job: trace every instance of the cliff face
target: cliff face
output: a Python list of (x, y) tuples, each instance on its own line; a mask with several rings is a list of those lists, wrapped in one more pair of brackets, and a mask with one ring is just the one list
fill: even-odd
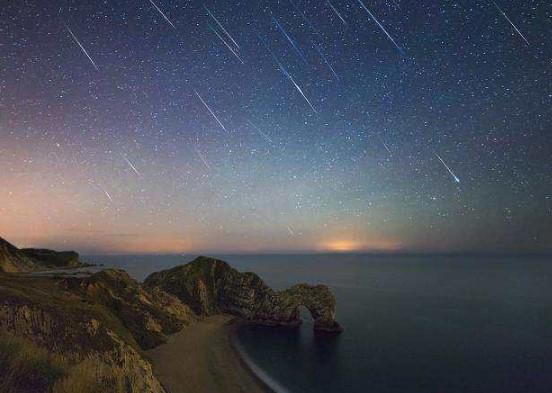
[(30, 271), (35, 268), (35, 264), (33, 260), (22, 253), (21, 253), (19, 249), (0, 237), (0, 272), (13, 272)]
[(46, 249), (35, 249), (30, 248), (26, 249), (20, 249), (20, 252), (24, 255), (34, 260), (38, 268), (56, 269), (57, 268), (72, 268), (81, 266), (82, 264), (79, 260), (79, 254), (73, 251), (63, 251), (59, 252)]
[[(142, 355), (141, 341), (147, 342), (151, 331), (155, 332), (156, 318), (148, 318), (146, 307), (150, 299), (147, 294), (137, 292), (135, 296), (144, 298), (140, 304), (125, 303), (123, 299), (131, 299), (131, 295), (126, 295), (125, 290), (113, 289), (109, 272), (95, 277), (84, 278), (81, 283), (72, 282), (70, 286), (65, 280), (51, 277), (0, 275), (0, 339), (7, 334), (24, 339), (34, 346), (34, 351), (43, 350), (64, 360), (57, 376), (43, 389), (31, 390), (38, 392), (89, 392), (98, 391), (136, 393), (165, 393), (152, 371), (151, 365)], [(119, 316), (118, 311), (129, 308), (125, 319)], [(171, 319), (176, 312), (172, 314), (158, 315), (159, 319)], [(132, 310), (137, 311), (135, 318), (129, 316)], [(34, 368), (33, 363), (23, 368)], [(9, 364), (3, 368), (15, 367)], [(91, 286), (95, 289), (89, 294)]]
[(60, 287), (95, 304), (100, 304), (113, 311), (131, 333), (142, 349), (149, 349), (166, 342), (166, 335), (174, 333), (180, 330), (185, 326), (195, 321), (196, 317), (189, 307), (173, 296), (159, 289), (149, 292), (122, 270), (108, 269), (87, 277), (72, 277), (64, 278), (60, 283)]
[(342, 329), (335, 319), (335, 299), (327, 287), (322, 285), (314, 286), (300, 284), (284, 291), (277, 292), (272, 290), (254, 273), (241, 273), (229, 266), (226, 262), (212, 258), (200, 257), (188, 264), (152, 274), (146, 278), (144, 284), (148, 289), (158, 288), (174, 295), (187, 304), (199, 315), (210, 315), (222, 312), (227, 312), (256, 323), (271, 325), (300, 325), (299, 307), (304, 306), (309, 310), (314, 320), (314, 330), (338, 334)]
[[(45, 348), (49, 353), (57, 355), (64, 360), (65, 366), (60, 372), (58, 380), (53, 381), (53, 390), (57, 391), (56, 386), (71, 385), (67, 380), (78, 378), (77, 386), (87, 382), (96, 389), (102, 388), (110, 392), (119, 391), (117, 386), (127, 386), (125, 392), (164, 393), (163, 389), (154, 375), (150, 364), (143, 358), (138, 349), (129, 344), (100, 319), (96, 319), (92, 315), (84, 314), (78, 317), (53, 311), (47, 312), (42, 308), (31, 305), (4, 305), (0, 305), (0, 329), (18, 337), (24, 337), (38, 348)], [(82, 380), (83, 373), (72, 371), (84, 367), (93, 367), (90, 379), (86, 382)], [(22, 390), (37, 392), (50, 391), (52, 386), (44, 386), (45, 390)], [(103, 376), (101, 381), (96, 380), (96, 374)], [(67, 391), (78, 391), (71, 388)]]
[(6, 272), (10, 273), (35, 271), (64, 268), (71, 268), (83, 266), (79, 259), (79, 254), (73, 251), (69, 251), (59, 252), (51, 250), (41, 249), (19, 249), (0, 237), (0, 272)]

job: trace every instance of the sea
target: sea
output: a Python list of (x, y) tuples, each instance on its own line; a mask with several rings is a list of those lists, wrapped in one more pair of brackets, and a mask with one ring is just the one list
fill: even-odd
[[(297, 330), (245, 326), (237, 332), (238, 346), (256, 373), (277, 391), (292, 393), (529, 393), (552, 393), (552, 256), (430, 255), (310, 254), (306, 255), (217, 255), (241, 271), (253, 271), (274, 289), (283, 289), (296, 283), (325, 284), (331, 288), (337, 300), (337, 319), (345, 330), (339, 336), (321, 336), (313, 334), (311, 317), (306, 309), (302, 311), (304, 324)], [(143, 280), (149, 273), (191, 261), (193, 255), (152, 255), (128, 256), (89, 256), (85, 261), (123, 268), (138, 280)]]

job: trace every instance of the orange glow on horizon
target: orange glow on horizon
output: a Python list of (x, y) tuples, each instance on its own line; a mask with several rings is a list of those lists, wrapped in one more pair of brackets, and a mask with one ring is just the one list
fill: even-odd
[(344, 240), (338, 240), (329, 243), (325, 245), (330, 251), (344, 252), (358, 250), (360, 246), (356, 243), (352, 241)]
[(326, 242), (321, 245), (320, 249), (325, 251), (336, 252), (350, 252), (373, 251), (395, 251), (400, 249), (400, 244), (394, 241), (381, 239), (375, 241), (367, 242), (356, 241), (354, 240), (340, 239)]

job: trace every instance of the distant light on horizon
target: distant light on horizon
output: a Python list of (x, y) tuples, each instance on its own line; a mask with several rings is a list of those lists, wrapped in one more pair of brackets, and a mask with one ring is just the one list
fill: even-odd
[(363, 242), (352, 240), (340, 239), (342, 240), (335, 240), (323, 243), (320, 249), (325, 251), (334, 252), (391, 252), (400, 250), (400, 243), (391, 241), (383, 240), (372, 242)]

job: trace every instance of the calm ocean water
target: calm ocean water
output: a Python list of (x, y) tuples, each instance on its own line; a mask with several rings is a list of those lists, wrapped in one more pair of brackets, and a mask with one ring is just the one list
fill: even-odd
[[(296, 333), (272, 328), (250, 327), (239, 330), (240, 343), (257, 367), (290, 392), (405, 393), (491, 393), (552, 392), (552, 257), (426, 256), (380, 256), (340, 254), (336, 255), (272, 255), (218, 256), (242, 271), (254, 271), (273, 287), (279, 289), (298, 282), (329, 284), (336, 296), (338, 305), (337, 318), (346, 331), (335, 338), (313, 336), (311, 322), (306, 312), (304, 325)], [(119, 256), (115, 257), (88, 257), (91, 261), (124, 268), (140, 281), (149, 273), (189, 261), (194, 257), (172, 256)]]

